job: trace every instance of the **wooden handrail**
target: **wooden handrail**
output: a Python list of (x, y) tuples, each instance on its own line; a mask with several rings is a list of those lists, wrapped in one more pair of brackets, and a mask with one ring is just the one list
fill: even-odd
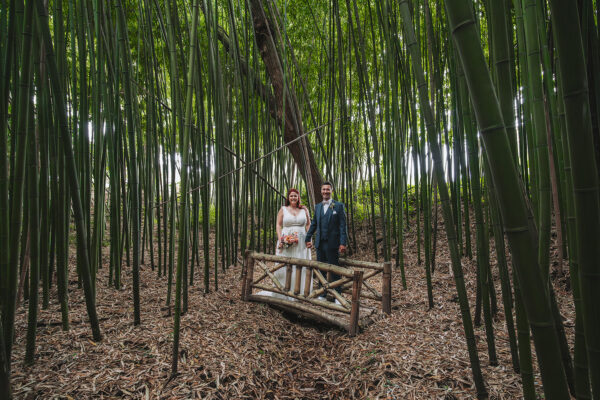
[(275, 255), (256, 252), (251, 252), (249, 256), (254, 259), (277, 262), (280, 262), (293, 265), (299, 265), (305, 267), (309, 267), (316, 268), (322, 271), (331, 272), (346, 277), (353, 278), (353, 271), (347, 268), (342, 267), (322, 262), (311, 260), (296, 258)]
[(339, 258), (340, 265), (371, 269), (383, 271), (383, 263), (378, 263), (363, 261), (344, 258)]

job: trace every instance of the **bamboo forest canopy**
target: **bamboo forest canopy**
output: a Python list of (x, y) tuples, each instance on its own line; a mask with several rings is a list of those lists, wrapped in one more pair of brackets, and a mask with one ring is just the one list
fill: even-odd
[[(486, 396), (460, 257), (478, 257), (477, 308), (482, 309), (490, 364), (497, 363), (492, 322), (495, 300), (491, 283), (489, 234), (494, 238), (514, 373), (521, 373), (524, 398), (535, 398), (529, 339), (532, 335), (546, 398), (600, 397), (600, 289), (600, 206), (597, 183), (600, 166), (600, 78), (599, 5), (597, 0), (329, 0), (81, 0), (0, 0), (0, 394), (9, 393), (15, 314), (21, 296), (29, 299), (26, 363), (34, 361), (39, 287), (43, 309), (49, 306), (51, 284), (56, 277), (63, 329), (69, 330), (68, 265), (70, 234), (75, 236), (78, 281), (83, 288), (93, 339), (100, 342), (103, 333), (95, 307), (100, 268), (108, 268), (108, 284), (120, 290), (123, 262), (131, 272), (134, 324), (143, 324), (139, 270), (145, 256), (165, 285), (167, 307), (174, 306), (173, 375), (177, 372), (180, 316), (187, 310), (189, 288), (199, 278), (205, 292), (219, 289), (219, 273), (241, 261), (246, 249), (275, 252), (275, 217), (289, 188), (297, 187), (310, 209), (321, 200), (320, 187), (325, 180), (335, 183), (334, 197), (347, 205), (350, 252), (356, 250), (357, 232), (366, 223), (375, 261), (392, 259), (406, 289), (403, 235), (416, 225), (419, 266), (424, 266), (430, 307), (434, 305), (432, 278), (435, 267), (437, 216), (441, 212), (477, 396)], [(558, 268), (568, 264), (576, 313), (573, 363), (550, 277), (552, 235), (557, 241)], [(471, 244), (471, 221), (475, 221), (475, 243)], [(109, 261), (103, 262), (104, 249), (109, 248)]]

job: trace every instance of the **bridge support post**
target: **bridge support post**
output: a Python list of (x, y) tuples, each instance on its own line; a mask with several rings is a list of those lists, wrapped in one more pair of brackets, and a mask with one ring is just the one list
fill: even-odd
[(310, 291), (311, 293), (312, 283), (312, 268), (310, 267), (306, 267), (305, 272), (305, 280), (304, 295), (305, 297), (309, 297)]
[(363, 277), (363, 271), (357, 270), (354, 271), (353, 282), (352, 295), (351, 310), (349, 327), (348, 331), (350, 336), (355, 336), (358, 332), (358, 326), (360, 306), (360, 297), (362, 285)]
[(240, 295), (241, 300), (244, 301), (246, 298), (245, 294), (246, 290), (247, 271), (247, 267), (250, 250), (246, 249), (244, 255), (244, 257), (242, 261), (241, 282), (241, 286)]
[(250, 250), (246, 250), (245, 257), (245, 265), (243, 274), (242, 285), (242, 300), (247, 301), (249, 300), (249, 297), (252, 291), (252, 286), (254, 271), (254, 259), (251, 255), (252, 252)]

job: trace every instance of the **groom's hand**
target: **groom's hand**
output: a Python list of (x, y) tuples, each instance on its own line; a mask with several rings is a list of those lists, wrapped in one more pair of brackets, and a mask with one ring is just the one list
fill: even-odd
[(346, 251), (346, 246), (344, 245), (340, 245), (339, 248), (339, 253), (345, 253)]
[(308, 249), (312, 248), (312, 242), (308, 241), (310, 242), (305, 242), (306, 246), (307, 249), (308, 247)]

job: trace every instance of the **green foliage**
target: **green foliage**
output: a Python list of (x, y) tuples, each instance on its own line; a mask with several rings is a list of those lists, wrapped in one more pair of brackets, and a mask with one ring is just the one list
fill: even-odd
[[(370, 203), (371, 196), (373, 196), (375, 214), (379, 216), (379, 202), (380, 194), (376, 190), (370, 191), (368, 183), (364, 183), (352, 194), (353, 202), (353, 208), (352, 210), (355, 220), (361, 222), (367, 221), (371, 212)], [(403, 199), (402, 204), (397, 204), (396, 207), (403, 210), (406, 206), (405, 202), (408, 198), (408, 209), (411, 216), (415, 214), (416, 210), (416, 204), (415, 187), (412, 185), (408, 185), (407, 190)]]
[[(211, 226), (215, 226), (216, 222), (216, 208), (214, 204), (210, 204), (209, 209), (209, 225)], [(197, 214), (199, 214), (199, 223), (203, 225), (203, 216), (201, 212)]]

